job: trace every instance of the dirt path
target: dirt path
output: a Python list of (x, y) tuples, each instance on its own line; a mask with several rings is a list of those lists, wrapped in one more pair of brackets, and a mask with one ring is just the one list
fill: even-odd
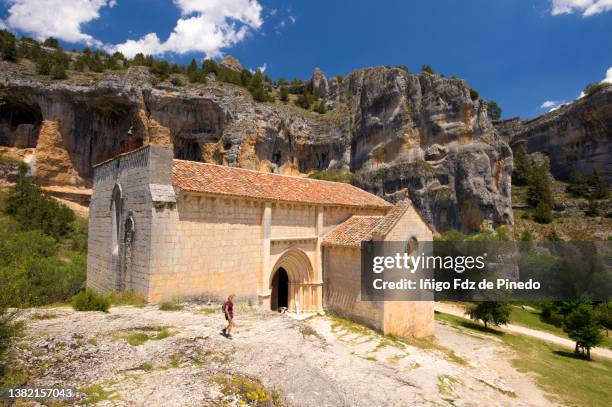
[(234, 340), (230, 341), (219, 335), (223, 322), (218, 308), (193, 304), (180, 311), (161, 311), (156, 307), (115, 307), (108, 313), (76, 312), (67, 307), (27, 310), (27, 336), (18, 341), (11, 353), (14, 365), (27, 375), (26, 386), (65, 386), (79, 389), (79, 400), (71, 400), (66, 404), (87, 403), (102, 406), (231, 406), (255, 404), (244, 391), (244, 385), (234, 385), (236, 381), (245, 380), (289, 406), (463, 406), (486, 405), (509, 406), (544, 406), (551, 405), (529, 375), (516, 371), (510, 362), (514, 355), (502, 342), (485, 335), (468, 334), (441, 322), (436, 322), (436, 339), (406, 343), (382, 336), (368, 329), (337, 318), (317, 316), (304, 321), (297, 321), (283, 315), (246, 308), (238, 309)]
[[(572, 349), (574, 350), (575, 342), (569, 339), (565, 338), (546, 332), (512, 324), (509, 324), (498, 328), (506, 331), (516, 333), (533, 337)], [(444, 303), (435, 303), (435, 309), (436, 311), (452, 315), (463, 318), (468, 319), (463, 308), (456, 305)], [(612, 359), (612, 350), (605, 348), (591, 348), (591, 355), (600, 356)]]

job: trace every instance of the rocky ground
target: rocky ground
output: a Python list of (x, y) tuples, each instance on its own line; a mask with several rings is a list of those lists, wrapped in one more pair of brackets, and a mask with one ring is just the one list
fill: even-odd
[(63, 405), (88, 404), (103, 406), (217, 406), (221, 405), (358, 406), (454, 405), (459, 406), (510, 406), (551, 405), (531, 377), (514, 369), (509, 361), (514, 355), (502, 342), (488, 336), (460, 331), (442, 322), (436, 322), (436, 339), (405, 342), (382, 336), (356, 324), (331, 316), (315, 316), (304, 321), (298, 321), (286, 316), (245, 307), (238, 309), (234, 340), (225, 339), (219, 332), (224, 323), (219, 307), (191, 304), (179, 311), (162, 311), (152, 305), (142, 308), (126, 306), (112, 308), (109, 313), (93, 312), (76, 312), (67, 307), (28, 310), (23, 317), (27, 322), (26, 335), (18, 341), (10, 353), (12, 373), (29, 387), (70, 387), (78, 389), (78, 398), (63, 401)]

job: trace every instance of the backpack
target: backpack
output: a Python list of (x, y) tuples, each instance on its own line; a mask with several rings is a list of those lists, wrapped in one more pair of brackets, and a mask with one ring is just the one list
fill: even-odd
[(222, 312), (225, 314), (226, 312), (226, 303), (225, 301), (221, 307)]

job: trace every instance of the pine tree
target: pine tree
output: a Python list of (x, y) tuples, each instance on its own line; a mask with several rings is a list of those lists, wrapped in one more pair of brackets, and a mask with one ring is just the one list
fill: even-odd
[(514, 167), (512, 175), (512, 184), (519, 186), (527, 185), (529, 177), (531, 174), (533, 164), (531, 159), (528, 154), (523, 144), (521, 144), (514, 153)]
[(500, 106), (494, 101), (487, 101), (487, 105), (488, 117), (492, 120), (498, 120), (501, 118), (502, 110)]
[(552, 209), (554, 203), (551, 188), (551, 181), (549, 176), (548, 165), (546, 164), (532, 166), (531, 176), (528, 177), (528, 181), (527, 202), (532, 206), (536, 207), (541, 203), (546, 205)]
[(569, 182), (570, 184), (566, 187), (566, 191), (572, 195), (578, 197), (584, 197), (589, 194), (588, 181), (587, 177), (579, 171), (574, 167), (570, 173)]
[(597, 199), (604, 199), (608, 197), (609, 193), (607, 184), (600, 175), (597, 170), (594, 169), (591, 177), (589, 183), (593, 190), (592, 198)]

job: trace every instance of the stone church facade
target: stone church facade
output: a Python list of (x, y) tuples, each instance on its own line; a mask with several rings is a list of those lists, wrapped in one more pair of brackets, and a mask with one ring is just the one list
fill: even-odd
[(368, 302), (360, 300), (360, 243), (364, 240), (429, 241), (434, 234), (407, 200), (394, 206), (380, 198), (350, 185), (174, 159), (172, 145), (148, 145), (94, 166), (93, 191), (90, 210), (87, 285), (100, 292), (134, 290), (153, 302), (179, 297), (196, 296), (219, 300), (234, 292), (238, 300), (270, 309), (286, 307), (291, 311), (315, 312), (328, 309), (388, 333), (409, 336), (424, 336), (433, 334), (433, 304), (429, 302)]

